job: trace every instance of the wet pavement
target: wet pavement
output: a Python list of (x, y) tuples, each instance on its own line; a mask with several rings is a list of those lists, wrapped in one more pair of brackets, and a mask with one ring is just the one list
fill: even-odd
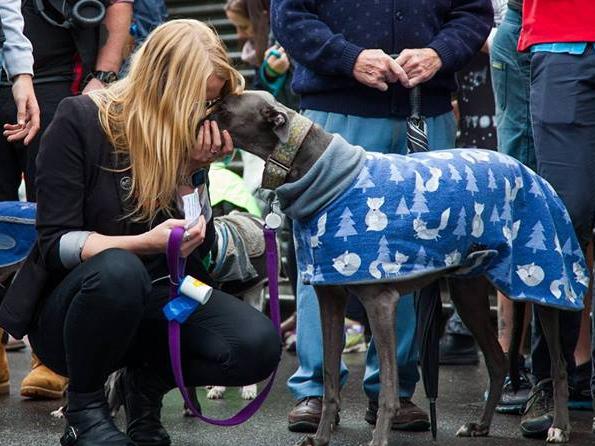
[[(267, 402), (255, 417), (242, 426), (230, 428), (221, 428), (207, 425), (182, 416), (182, 405), (178, 392), (171, 392), (166, 398), (163, 414), (164, 423), (171, 435), (174, 445), (187, 446), (292, 446), (301, 436), (287, 431), (286, 416), (293, 403), (285, 385), (286, 380), (296, 367), (296, 356), (284, 354), (276, 384)], [(433, 443), (430, 433), (408, 433), (394, 432), (391, 437), (390, 446), (437, 445), (470, 445), (475, 444), (491, 446), (536, 445), (544, 443), (540, 440), (527, 440), (521, 436), (518, 427), (519, 417), (507, 415), (495, 415), (490, 437), (478, 439), (458, 439), (453, 435), (462, 423), (475, 420), (480, 416), (483, 394), (487, 380), (484, 366), (474, 367), (453, 367), (441, 369), (440, 396), (438, 403), (439, 428), (438, 441)], [(63, 421), (51, 417), (49, 413), (60, 405), (60, 401), (36, 402), (22, 400), (18, 393), (20, 381), (28, 371), (30, 350), (8, 353), (11, 370), (11, 395), (0, 397), (0, 446), (35, 446), (58, 445), (58, 440), (64, 426)], [(353, 446), (365, 444), (371, 434), (371, 427), (362, 419), (367, 402), (361, 388), (364, 354), (352, 354), (345, 357), (351, 371), (350, 379), (342, 394), (341, 422), (331, 444), (335, 446)], [(199, 392), (204, 411), (208, 416), (219, 417), (228, 416), (243, 404), (236, 389), (228, 389), (225, 400), (204, 402), (205, 391)], [(592, 414), (588, 412), (571, 412), (573, 433), (571, 439), (573, 445), (595, 445), (595, 435), (590, 434)], [(426, 407), (421, 384), (414, 400), (421, 406)], [(117, 420), (121, 424), (123, 420), (121, 413)]]

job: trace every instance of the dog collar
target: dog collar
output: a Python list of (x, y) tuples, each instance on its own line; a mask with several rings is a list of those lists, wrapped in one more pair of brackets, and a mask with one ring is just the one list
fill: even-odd
[(273, 190), (282, 185), (285, 181), (292, 167), (292, 164), (305, 138), (312, 126), (314, 122), (296, 113), (291, 122), (288, 140), (286, 143), (279, 142), (269, 157), (267, 158), (263, 174), (262, 184), (262, 188)]

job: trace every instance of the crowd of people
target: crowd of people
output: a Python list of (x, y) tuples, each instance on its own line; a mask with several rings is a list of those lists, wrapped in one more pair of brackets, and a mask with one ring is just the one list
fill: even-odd
[[(0, 201), (18, 201), (22, 179), (28, 201), (37, 203), (37, 241), (15, 280), (5, 282), (6, 298), (0, 309), (0, 327), (14, 335), (28, 334), (33, 351), (32, 369), (21, 384), (21, 395), (35, 399), (68, 397), (67, 426), (61, 444), (168, 445), (171, 441), (160, 420), (161, 399), (175, 384), (169, 367), (166, 322), (161, 310), (168, 298), (167, 266), (164, 254), (172, 227), (186, 226), (182, 248), (189, 274), (215, 287), (212, 302), (191, 316), (182, 328), (184, 371), (188, 385), (246, 386), (265, 379), (279, 363), (281, 341), (266, 316), (230, 294), (218, 270), (221, 262), (221, 225), (204, 199), (202, 216), (191, 226), (185, 219), (180, 197), (198, 190), (220, 196), (230, 176), (215, 176), (227, 165), (235, 150), (231, 135), (208, 119), (210, 107), (227, 94), (240, 94), (247, 86), (213, 28), (194, 20), (170, 20), (163, 0), (4, 0), (0, 5), (1, 35), (0, 120), (5, 126), (0, 142)], [(566, 206), (583, 252), (592, 270), (595, 201), (595, 7), (590, 0), (470, 0), (442, 1), (226, 0), (225, 13), (237, 31), (242, 61), (255, 69), (251, 89), (265, 90), (324, 129), (373, 152), (406, 154), (411, 88), (418, 87), (430, 150), (472, 146), (497, 150), (513, 157), (549, 181)], [(315, 287), (305, 284), (296, 268), (292, 240), (288, 238), (285, 269), (296, 294), (296, 313), (283, 327), (295, 332), (298, 368), (286, 383), (296, 403), (288, 412), (289, 431), (315, 432), (321, 419), (323, 386), (322, 335)], [(554, 417), (550, 357), (541, 327), (530, 314), (525, 321), (519, 390), (507, 379), (497, 411), (518, 414), (523, 436), (545, 437)], [(583, 311), (560, 313), (562, 349), (569, 379), (569, 408), (592, 411), (595, 394), (595, 333), (590, 292)], [(419, 380), (419, 355), (414, 296), (401, 296), (396, 329), (400, 408), (391, 423), (394, 430), (428, 431), (429, 415), (411, 401)], [(473, 364), (479, 362), (476, 344), (456, 312), (449, 319), (439, 347), (441, 364)], [(243, 183), (234, 184), (230, 207), (260, 215), (265, 201), (259, 188), (264, 162), (243, 152)], [(368, 401), (364, 420), (376, 424), (380, 378), (376, 346), (356, 330), (367, 351), (363, 385)], [(109, 374), (123, 368), (119, 385), (126, 393), (127, 432), (119, 431), (111, 419), (103, 387)], [(498, 336), (505, 354), (510, 349), (513, 320), (512, 301), (498, 293)], [(9, 390), (6, 347), (0, 346), (0, 393)], [(366, 327), (365, 310), (352, 296), (347, 316)], [(85, 1), (96, 16), (81, 19), (76, 12)], [(341, 363), (341, 386), (347, 381), (348, 368)], [(472, 291), (483, 296), (492, 291), (487, 287)]]

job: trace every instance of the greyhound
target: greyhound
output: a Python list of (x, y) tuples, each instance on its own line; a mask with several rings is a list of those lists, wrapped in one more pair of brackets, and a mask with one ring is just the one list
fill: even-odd
[[(337, 284), (326, 285), (316, 280), (317, 270), (301, 270), (314, 286), (320, 305), (324, 353), (324, 391), (322, 417), (315, 436), (301, 439), (298, 446), (328, 446), (340, 403), (339, 370), (347, 295), (350, 291), (359, 298), (367, 311), (379, 356), (381, 385), (378, 416), (370, 446), (387, 446), (392, 417), (398, 409), (398, 374), (394, 352), (396, 343), (394, 325), (399, 296), (425, 287), (439, 279), (472, 270), (503, 247), (512, 248), (517, 238), (520, 223), (511, 221), (501, 229), (503, 242), (494, 248), (481, 246), (469, 255), (464, 269), (455, 251), (443, 267), (420, 272), (398, 275), (399, 261), (408, 257), (398, 251), (394, 259), (381, 259), (385, 267), (381, 272), (377, 262), (370, 266), (370, 280), (356, 279), (361, 272), (359, 256), (350, 252), (331, 260), (320, 254), (317, 258), (332, 265), (322, 264), (324, 275), (332, 273), (345, 280)], [(342, 200), (342, 190), (334, 194), (330, 190), (345, 182), (363, 188), (371, 186), (362, 175), (361, 162), (354, 173), (344, 172), (348, 178), (335, 178), (325, 185), (319, 165), (329, 160), (329, 153), (339, 137), (331, 135), (292, 110), (276, 102), (271, 94), (263, 92), (246, 92), (241, 95), (231, 95), (219, 101), (211, 110), (207, 119), (216, 121), (221, 129), (230, 132), (235, 145), (268, 161), (263, 178), (263, 187), (277, 190), (282, 210), (297, 224), (298, 257), (324, 248), (327, 213), (321, 214), (321, 201), (327, 210)], [(476, 339), (484, 355), (490, 381), (487, 400), (480, 421), (462, 425), (456, 435), (464, 437), (487, 436), (507, 370), (507, 359), (500, 346), (489, 319), (489, 303), (486, 297), (468, 292), (456, 292), (451, 295), (459, 314)], [(547, 437), (547, 442), (560, 443), (569, 441), (570, 424), (567, 406), (568, 392), (566, 370), (559, 339), (558, 309), (548, 306), (537, 306), (552, 360), (552, 376), (554, 385), (555, 416)], [(420, 214), (413, 222), (414, 234), (404, 242), (417, 243), (416, 239), (431, 240), (432, 246), (439, 246), (445, 238), (440, 233), (450, 216), (446, 211), (432, 225), (438, 229), (428, 229), (429, 224), (421, 220)], [(387, 229), (387, 218), (379, 208), (383, 203), (375, 198), (366, 219), (369, 232)], [(515, 271), (519, 278), (532, 289), (543, 280), (543, 270), (534, 263)], [(512, 203), (522, 186), (523, 177), (505, 179), (507, 204)], [(578, 291), (566, 279), (564, 290), (579, 310), (586, 286)], [(481, 288), (480, 278), (453, 279), (454, 288), (473, 290)], [(348, 159), (361, 155), (365, 159), (386, 156), (370, 154), (343, 141)], [(468, 164), (471, 173), (481, 165), (481, 158), (493, 156), (485, 151), (475, 151)], [(484, 233), (484, 223), (475, 202), (476, 215), (473, 219), (473, 233)], [(302, 215), (316, 215), (317, 220), (300, 233)], [(415, 177), (415, 193), (423, 194), (431, 187), (421, 179)], [(306, 187), (292, 194), (287, 194), (287, 187), (301, 184), (308, 179), (314, 191)], [(570, 219), (556, 196), (559, 213), (555, 220)], [(335, 235), (350, 236), (350, 215), (346, 214), (344, 231)], [(577, 247), (577, 268), (585, 269), (584, 258)], [(499, 159), (511, 168), (516, 168), (517, 162), (508, 157)], [(456, 156), (455, 150), (441, 151), (440, 159)], [(524, 181), (529, 181), (537, 175), (523, 171)], [(551, 291), (556, 297), (563, 292), (552, 284)], [(569, 235), (574, 250), (578, 243), (573, 235)], [(460, 195), (448, 197), (450, 201), (464, 200)], [(399, 158), (405, 164), (415, 157)], [(499, 284), (495, 286), (505, 292), (512, 292)], [(539, 247), (537, 238), (534, 242), (535, 253)], [(532, 194), (526, 193), (522, 199), (530, 199)], [(495, 277), (484, 273), (493, 283)]]

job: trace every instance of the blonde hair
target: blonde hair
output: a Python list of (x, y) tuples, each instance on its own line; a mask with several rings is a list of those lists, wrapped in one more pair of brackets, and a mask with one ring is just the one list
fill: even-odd
[(173, 20), (156, 28), (132, 57), (129, 75), (108, 88), (92, 92), (90, 96), (99, 108), (99, 119), (102, 127), (117, 153), (129, 155), (132, 180), (130, 195), (135, 204), (130, 216), (139, 221), (151, 220), (160, 210), (170, 214), (176, 199), (178, 179), (186, 173), (192, 150), (198, 144), (198, 129), (207, 112), (207, 81), (212, 74), (226, 80), (222, 95), (241, 92), (244, 87), (244, 78), (232, 66), (223, 44), (214, 31), (205, 24), (195, 20)]

